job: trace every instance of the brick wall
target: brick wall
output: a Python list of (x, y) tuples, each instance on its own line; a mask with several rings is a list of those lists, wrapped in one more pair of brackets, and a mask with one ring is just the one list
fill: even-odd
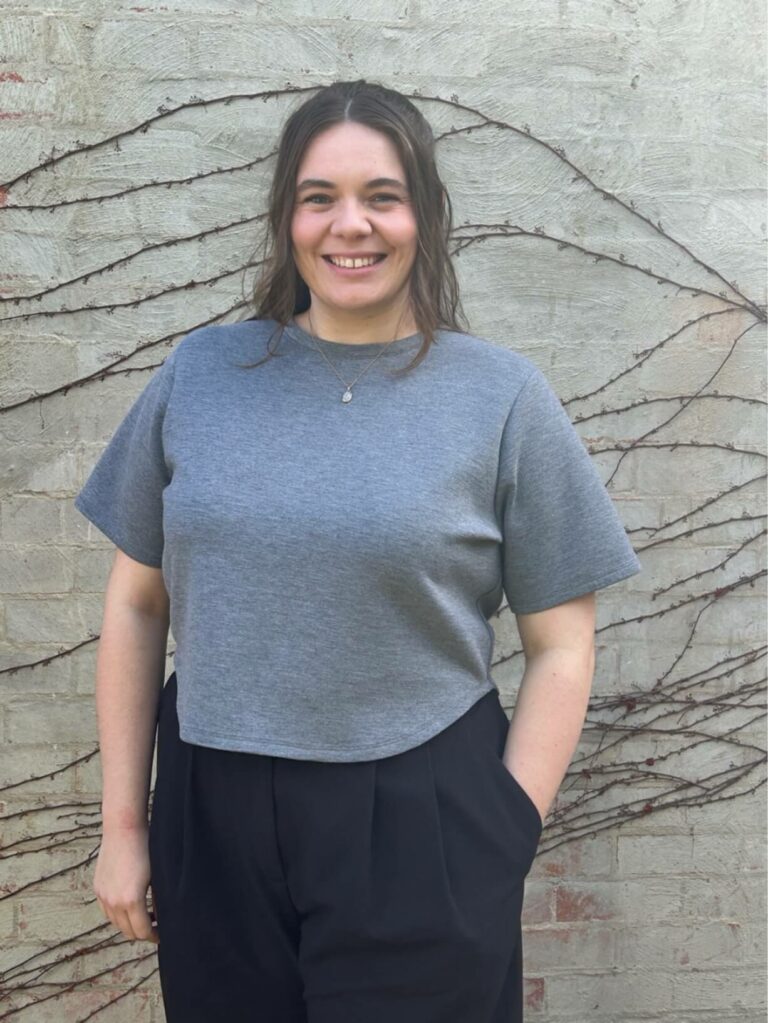
[[(11, 2), (0, 20), (0, 289), (6, 321), (0, 329), (0, 631), (2, 771), (5, 856), (0, 884), (0, 968), (13, 1006), (36, 1000), (15, 1018), (29, 1023), (80, 1018), (124, 992), (124, 997), (95, 1019), (163, 1021), (152, 945), (126, 942), (67, 961), (66, 956), (112, 935), (89, 889), (99, 832), (99, 773), (93, 693), (96, 644), (112, 548), (71, 505), (88, 470), (168, 347), (191, 328), (216, 317), (241, 318), (269, 173), (277, 129), (304, 89), (340, 78), (368, 77), (413, 94), (440, 134), (440, 164), (453, 201), (457, 240), (490, 235), (463, 248), (456, 262), (473, 331), (532, 357), (556, 387), (617, 503), (645, 572), (599, 596), (598, 657), (588, 727), (548, 823), (527, 888), (524, 923), (527, 1019), (624, 1023), (754, 1023), (765, 1018), (764, 719), (760, 708), (765, 636), (764, 456), (765, 420), (765, 11), (755, 0), (732, 5), (706, 0), (469, 2), (428, 0), (246, 3), (198, 0), (154, 6)], [(522, 666), (513, 615), (497, 615), (497, 681), (510, 714)], [(38, 952), (37, 965), (63, 960), (51, 974), (21, 974), (15, 965)], [(52, 978), (75, 987), (58, 1001), (43, 984)], [(626, 701), (651, 693), (647, 711)], [(597, 792), (585, 819), (578, 801)], [(216, 101), (269, 90), (276, 96)]]

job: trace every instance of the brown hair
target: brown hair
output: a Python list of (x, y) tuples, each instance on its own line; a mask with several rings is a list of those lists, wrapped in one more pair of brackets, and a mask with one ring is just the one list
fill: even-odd
[[(458, 283), (447, 245), (452, 231), (452, 209), (449, 197), (436, 169), (434, 136), (428, 121), (404, 95), (378, 84), (361, 80), (335, 83), (320, 89), (289, 116), (281, 132), (271, 186), (261, 275), (253, 289), (251, 303), (256, 313), (245, 318), (249, 320), (272, 318), (279, 324), (279, 334), (293, 315), (305, 311), (310, 305), (310, 291), (297, 269), (292, 254), (291, 228), (297, 173), (304, 151), (315, 135), (338, 123), (348, 121), (364, 124), (390, 137), (398, 152), (413, 202), (418, 240), (416, 257), (410, 275), (410, 299), (416, 326), (424, 341), (407, 369), (413, 368), (424, 359), (440, 327), (461, 332), (469, 329), (460, 301)], [(248, 367), (260, 365), (276, 353), (270, 350), (266, 357)]]

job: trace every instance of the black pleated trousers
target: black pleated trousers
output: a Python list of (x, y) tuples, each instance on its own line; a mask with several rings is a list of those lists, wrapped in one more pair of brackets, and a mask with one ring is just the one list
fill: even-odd
[(218, 749), (186, 743), (179, 738), (175, 671), (163, 687), (159, 709), (156, 781), (149, 833), (151, 884), (159, 941), (157, 956), (167, 1023), (521, 1023), (523, 1014), (521, 915), (525, 880), (537, 850), (543, 824), (534, 803), (502, 762), (509, 721), (493, 688), (456, 721), (422, 745), (382, 759), (339, 763), (300, 760)]

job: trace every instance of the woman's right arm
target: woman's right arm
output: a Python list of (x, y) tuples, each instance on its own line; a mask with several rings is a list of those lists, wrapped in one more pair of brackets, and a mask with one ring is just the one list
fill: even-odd
[(94, 877), (94, 890), (104, 913), (128, 938), (156, 941), (145, 902), (149, 879), (148, 832), (148, 802), (159, 696), (164, 680), (169, 622), (169, 603), (160, 569), (139, 563), (117, 548), (105, 595), (103, 622), (97, 655), (96, 700), (102, 776), (102, 841)]

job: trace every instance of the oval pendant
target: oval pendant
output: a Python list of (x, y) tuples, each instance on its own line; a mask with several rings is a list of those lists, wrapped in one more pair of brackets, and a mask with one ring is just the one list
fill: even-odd
[(351, 389), (347, 388), (342, 397), (342, 402), (347, 403), (352, 400), (352, 393)]

